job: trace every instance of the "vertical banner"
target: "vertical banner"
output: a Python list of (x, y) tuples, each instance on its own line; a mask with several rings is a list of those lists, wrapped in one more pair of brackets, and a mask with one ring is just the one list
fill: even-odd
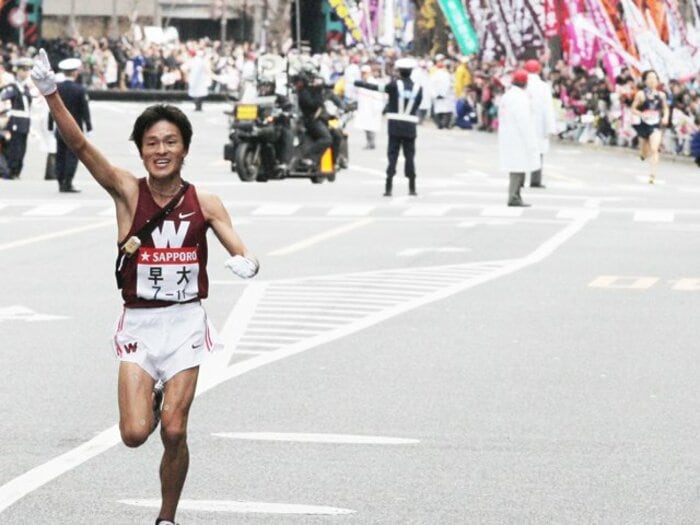
[(545, 19), (544, 26), (544, 37), (550, 38), (559, 34), (560, 27), (560, 23), (556, 4), (557, 0), (544, 0)]
[(438, 0), (441, 8), (452, 30), (461, 52), (464, 55), (476, 53), (479, 48), (478, 40), (475, 32), (467, 16), (463, 5), (460, 0)]
[(330, 7), (332, 8), (348, 30), (348, 34), (355, 42), (360, 43), (364, 42), (363, 35), (345, 0), (329, 0)]

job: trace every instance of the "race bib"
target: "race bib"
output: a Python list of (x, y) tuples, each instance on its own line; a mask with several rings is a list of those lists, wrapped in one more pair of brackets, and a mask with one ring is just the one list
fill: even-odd
[(660, 111), (651, 109), (643, 112), (642, 115), (642, 121), (649, 125), (657, 125), (660, 121)]
[(137, 277), (137, 297), (148, 300), (160, 300), (176, 302), (185, 302), (196, 298), (199, 293), (198, 286), (199, 261), (196, 247), (178, 248), (147, 248), (141, 247), (138, 252)]

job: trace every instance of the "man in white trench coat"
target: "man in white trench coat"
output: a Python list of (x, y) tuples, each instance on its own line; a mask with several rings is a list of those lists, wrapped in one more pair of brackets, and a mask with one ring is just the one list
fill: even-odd
[(508, 201), (508, 206), (526, 207), (530, 205), (523, 202), (520, 191), (524, 183), (526, 173), (532, 172), (540, 167), (540, 155), (537, 143), (532, 109), (530, 99), (525, 89), (528, 81), (528, 75), (527, 71), (520, 69), (513, 72), (511, 85), (501, 99), (498, 109), (498, 131), (499, 161), (500, 169), (509, 173), (510, 179)]
[(528, 80), (526, 90), (531, 100), (536, 135), (540, 156), (540, 167), (532, 172), (530, 178), (530, 187), (537, 188), (546, 188), (542, 182), (543, 155), (549, 151), (549, 136), (555, 132), (555, 119), (551, 87), (540, 77), (541, 67), (539, 61), (532, 59), (526, 62), (524, 67), (528, 74)]

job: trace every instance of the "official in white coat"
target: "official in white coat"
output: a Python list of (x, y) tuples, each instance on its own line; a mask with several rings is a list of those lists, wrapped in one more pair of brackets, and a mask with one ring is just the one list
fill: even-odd
[[(356, 91), (357, 106), (357, 110), (353, 119), (355, 128), (364, 131), (366, 136), (366, 142), (365, 149), (375, 149), (376, 145), (376, 133), (381, 129), (382, 123), (382, 115), (384, 107), (386, 103), (386, 94), (382, 91), (377, 91), (353, 86)], [(368, 65), (363, 65), (361, 69), (362, 80), (374, 85), (379, 85), (379, 79), (375, 78), (372, 73), (372, 67)]]
[(508, 173), (510, 178), (508, 201), (508, 206), (526, 207), (530, 205), (523, 202), (520, 191), (524, 183), (526, 174), (540, 168), (540, 156), (538, 143), (536, 139), (533, 115), (530, 99), (526, 91), (528, 76), (527, 71), (520, 69), (513, 72), (511, 85), (501, 99), (498, 108), (498, 131), (499, 161), (500, 169)]
[(454, 109), (452, 78), (445, 66), (444, 60), (441, 59), (436, 61), (436, 68), (430, 78), (431, 93), (433, 98), (433, 111), (436, 124), (439, 130), (450, 126)]
[(195, 111), (201, 111), (204, 98), (208, 95), (209, 89), (212, 82), (212, 77), (208, 62), (202, 50), (198, 50), (188, 63), (188, 95), (195, 101)]
[(543, 155), (549, 151), (550, 143), (549, 136), (556, 132), (556, 127), (552, 91), (550, 85), (540, 78), (541, 68), (539, 61), (532, 59), (525, 62), (525, 69), (528, 73), (527, 92), (531, 100), (535, 129), (540, 157), (540, 167), (532, 172), (530, 178), (530, 187), (537, 188), (545, 188), (542, 182)]

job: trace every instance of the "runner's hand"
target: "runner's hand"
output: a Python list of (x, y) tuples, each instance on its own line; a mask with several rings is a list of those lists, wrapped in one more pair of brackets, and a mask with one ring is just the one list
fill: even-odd
[(54, 72), (52, 70), (45, 50), (43, 48), (39, 50), (39, 55), (34, 60), (34, 64), (31, 72), (31, 76), (34, 83), (39, 91), (44, 97), (53, 94), (57, 90)]
[(236, 255), (226, 260), (225, 265), (228, 268), (236, 275), (244, 279), (248, 279), (253, 277), (258, 273), (259, 267), (259, 261), (254, 257), (247, 257)]

